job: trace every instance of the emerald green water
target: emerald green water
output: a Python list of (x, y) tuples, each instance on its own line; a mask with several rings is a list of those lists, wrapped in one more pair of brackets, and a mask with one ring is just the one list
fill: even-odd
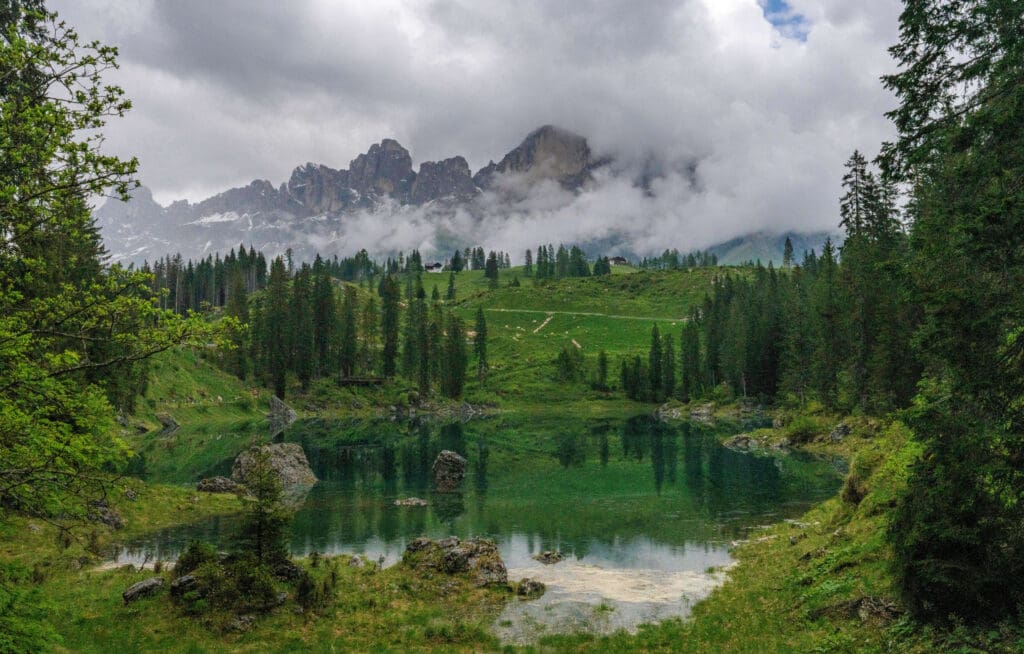
[[(834, 463), (805, 456), (759, 457), (722, 448), (715, 432), (693, 424), (667, 425), (648, 418), (584, 421), (552, 417), (539, 419), (501, 418), (461, 424), (342, 423), (311, 420), (296, 423), (278, 439), (301, 444), (320, 482), (311, 489), (291, 524), (293, 554), (356, 552), (389, 564), (399, 559), (408, 541), (421, 535), (495, 538), (512, 579), (528, 575), (548, 583), (548, 593), (538, 601), (513, 601), (494, 628), (507, 642), (527, 642), (540, 633), (581, 629), (602, 632), (685, 613), (721, 579), (707, 569), (730, 565), (729, 543), (746, 537), (752, 527), (799, 516), (813, 504), (836, 493), (842, 476)], [(224, 544), (234, 529), (235, 518), (218, 518), (163, 532), (134, 543), (119, 554), (119, 561), (174, 557), (189, 539), (197, 537)], [(469, 466), (461, 492), (442, 494), (431, 491), (430, 469), (440, 450), (451, 449), (468, 458)], [(543, 550), (560, 550), (568, 558), (562, 563), (545, 567), (530, 558)], [(396, 507), (393, 500), (414, 496), (428, 500), (427, 507)]]

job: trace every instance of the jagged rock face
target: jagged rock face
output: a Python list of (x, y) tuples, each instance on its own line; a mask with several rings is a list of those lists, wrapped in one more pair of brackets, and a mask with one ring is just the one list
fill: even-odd
[(519, 146), (511, 151), (496, 165), (492, 163), (477, 173), (473, 180), (482, 188), (488, 188), (492, 183), (495, 175), (513, 173), (523, 176), (527, 182), (538, 182), (544, 180), (556, 180), (567, 188), (579, 188), (589, 177), (589, 171), (593, 164), (590, 149), (585, 138), (571, 132), (547, 124), (529, 134)]
[(412, 160), (409, 152), (396, 141), (391, 139), (385, 139), (379, 144), (373, 145), (366, 154), (360, 155), (350, 163), (348, 174), (350, 187), (364, 197), (374, 193), (388, 195), (397, 198), (403, 198), (407, 196), (415, 178), (412, 168)]
[(438, 162), (423, 162), (412, 186), (409, 198), (409, 203), (417, 205), (445, 197), (453, 197), (459, 199), (465, 199), (472, 198), (478, 191), (473, 181), (468, 163), (463, 157), (457, 156)]
[(242, 244), (274, 257), (291, 247), (297, 260), (311, 260), (314, 254), (331, 255), (351, 234), (345, 235), (345, 220), (357, 211), (393, 212), (395, 205), (432, 205), (425, 209), (428, 219), (448, 217), (461, 209), (476, 217), (486, 211), (477, 201), (481, 189), (495, 188), (501, 175), (515, 175), (516, 183), (501, 187), (501, 197), (512, 201), (532, 183), (552, 179), (568, 190), (579, 190), (591, 177), (592, 170), (606, 162), (593, 160), (585, 138), (562, 129), (546, 126), (536, 130), (497, 164), (492, 162), (472, 177), (467, 161), (461, 156), (421, 164), (419, 173), (413, 172), (411, 154), (395, 140), (385, 139), (351, 161), (347, 171), (311, 163), (295, 168), (288, 182), (275, 187), (267, 180), (256, 180), (245, 186), (231, 189), (195, 204), (180, 200), (164, 207), (154, 201), (147, 188), (134, 189), (131, 202), (108, 201), (94, 213), (113, 261), (126, 262), (152, 261), (177, 252), (187, 258), (204, 257), (217, 251), (222, 255)]
[(318, 214), (343, 211), (352, 206), (356, 196), (348, 186), (349, 172), (345, 170), (336, 170), (323, 165), (308, 163), (295, 169), (287, 185), (287, 192), (291, 198), (312, 214)]
[(201, 202), (191, 207), (191, 211), (201, 219), (205, 216), (234, 213), (239, 214), (276, 211), (288, 207), (288, 197), (282, 197), (270, 182), (266, 180), (255, 180), (247, 186), (231, 189)]

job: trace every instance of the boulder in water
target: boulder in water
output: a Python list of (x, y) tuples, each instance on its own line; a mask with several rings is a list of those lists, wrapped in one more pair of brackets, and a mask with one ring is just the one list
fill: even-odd
[(449, 450), (442, 450), (435, 459), (432, 468), (436, 490), (440, 492), (451, 492), (459, 489), (464, 478), (467, 464), (467, 460), (456, 452)]
[(533, 559), (546, 565), (556, 564), (564, 560), (565, 557), (563, 553), (559, 551), (545, 551), (533, 556)]
[(254, 446), (240, 454), (236, 459), (232, 468), (231, 479), (238, 483), (246, 483), (253, 471), (256, 463), (256, 454), (262, 450), (268, 454), (268, 464), (278, 477), (280, 484), (284, 487), (295, 486), (310, 486), (316, 483), (317, 479), (312, 470), (301, 446), (295, 443), (280, 443), (262, 446)]

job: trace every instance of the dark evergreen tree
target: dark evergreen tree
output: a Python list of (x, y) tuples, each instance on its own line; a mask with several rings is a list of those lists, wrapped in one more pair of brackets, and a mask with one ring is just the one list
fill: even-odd
[(657, 325), (653, 325), (651, 333), (651, 340), (648, 361), (649, 386), (651, 394), (649, 399), (656, 402), (664, 398), (662, 385), (664, 381), (663, 369), (664, 355), (661, 343), (660, 334)]
[(399, 348), (399, 326), (400, 322), (399, 309), (400, 294), (398, 284), (392, 275), (385, 275), (382, 280), (381, 295), (381, 332), (383, 341), (382, 360), (382, 374), (388, 378), (394, 377), (397, 371), (397, 363)]
[(342, 301), (340, 313), (340, 327), (339, 331), (340, 339), (338, 351), (338, 362), (340, 375), (344, 378), (350, 378), (355, 375), (358, 353), (358, 334), (357, 329), (358, 299), (356, 288), (350, 284), (345, 284), (342, 295)]
[(482, 307), (478, 307), (475, 322), (474, 347), (474, 353), (477, 358), (477, 378), (482, 384), (486, 378), (489, 367), (487, 355), (487, 324)]
[(468, 363), (468, 357), (466, 349), (466, 333), (461, 319), (456, 316), (449, 314), (443, 354), (444, 360), (442, 380), (442, 391), (445, 396), (454, 399), (459, 399), (462, 395), (466, 379), (466, 371)]
[(676, 359), (675, 348), (671, 337), (662, 338), (663, 346), (662, 361), (661, 366), (662, 378), (660, 386), (663, 399), (668, 399), (672, 397), (676, 390)]
[(286, 390), (286, 374), (289, 368), (289, 335), (290, 313), (287, 274), (284, 261), (281, 257), (276, 257), (271, 264), (262, 323), (263, 329), (261, 350), (265, 358), (263, 369), (269, 375), (272, 389), (279, 398), (284, 399)]
[(290, 366), (297, 376), (303, 390), (307, 389), (314, 373), (315, 348), (314, 341), (311, 277), (311, 270), (308, 264), (303, 264), (292, 279), (292, 289), (288, 319)]

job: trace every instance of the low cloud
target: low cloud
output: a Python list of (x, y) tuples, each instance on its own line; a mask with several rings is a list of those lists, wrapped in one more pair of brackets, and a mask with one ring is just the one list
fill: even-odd
[[(641, 3), (596, 0), (562, 3), (533, 0), (511, 3), (452, 0), (341, 2), (310, 0), (282, 4), (268, 0), (176, 1), (58, 0), (52, 3), (83, 35), (119, 46), (123, 67), (111, 78), (124, 87), (136, 105), (128, 117), (107, 126), (111, 151), (141, 158), (141, 178), (163, 204), (184, 197), (194, 201), (256, 178), (285, 180), (294, 166), (309, 160), (339, 168), (382, 137), (394, 137), (411, 150), (417, 163), (463, 154), (474, 169), (502, 156), (535, 127), (550, 122), (585, 135), (596, 153), (615, 156), (627, 175), (603, 180), (575, 198), (554, 189), (535, 189), (520, 204), (500, 208), (482, 200), (473, 220), (459, 214), (443, 216), (440, 234), (430, 232), (431, 210), (400, 209), (390, 218), (362, 215), (345, 219), (339, 229), (355, 243), (428, 244), (465, 229), (473, 239), (507, 248), (625, 233), (636, 252), (659, 251), (665, 246), (699, 247), (749, 231), (834, 229), (843, 162), (855, 148), (872, 153), (893, 131), (882, 114), (896, 103), (877, 81), (893, 67), (885, 49), (897, 39), (898, 0), (789, 0), (783, 13), (769, 12), (756, 0), (657, 0)], [(663, 174), (647, 193), (628, 182), (645, 171)], [(781, 19), (800, 16), (798, 31)]]

